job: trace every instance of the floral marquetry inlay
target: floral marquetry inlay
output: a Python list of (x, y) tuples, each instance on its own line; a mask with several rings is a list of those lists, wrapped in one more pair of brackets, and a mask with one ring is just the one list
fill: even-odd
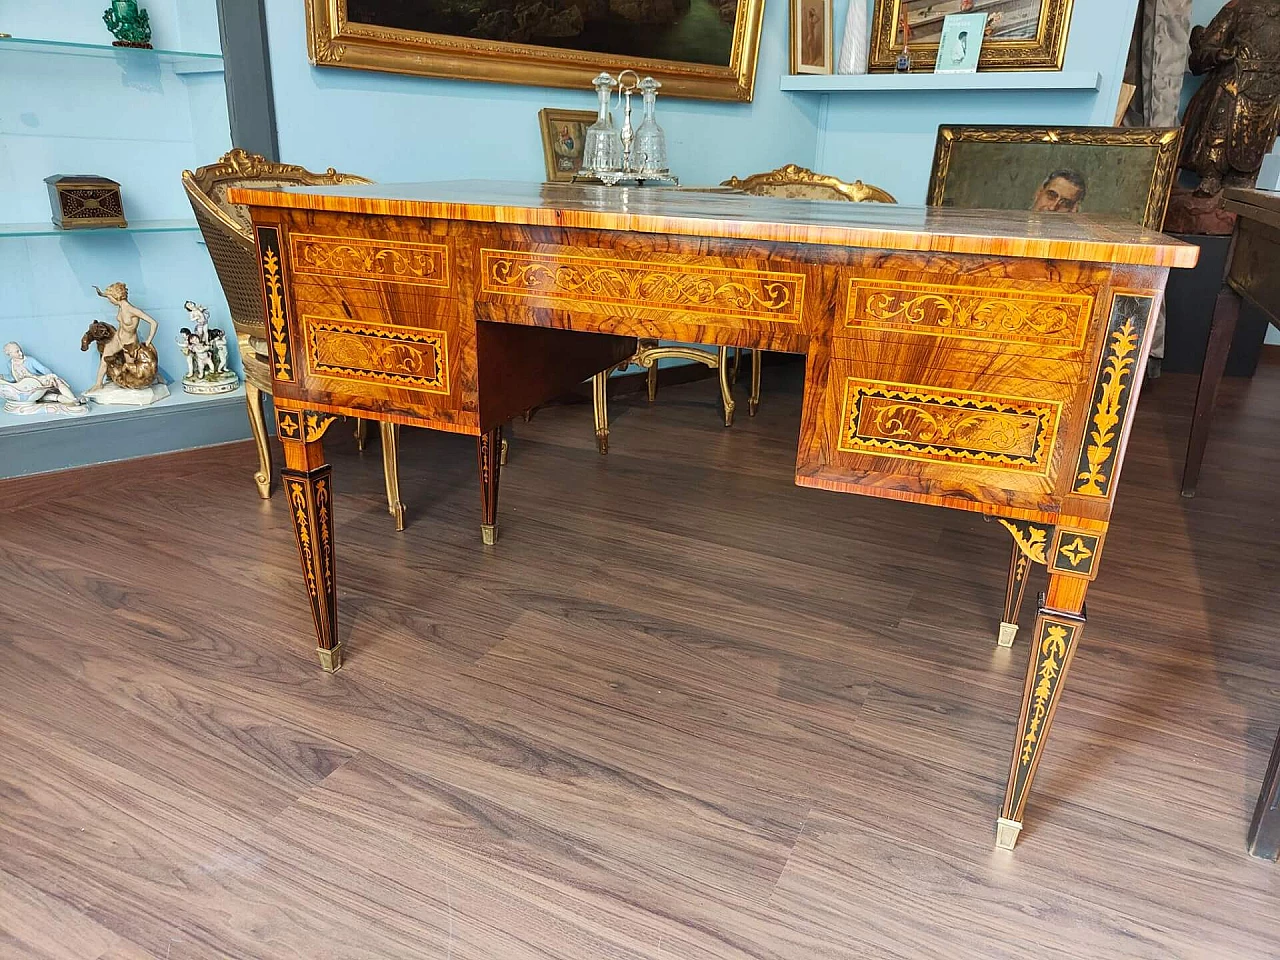
[(337, 321), (304, 316), (302, 321), (307, 343), (307, 358), (310, 369), (315, 373), (330, 378), (388, 384), (431, 393), (449, 393), (446, 331)]
[(484, 249), (481, 253), (482, 292), (502, 296), (534, 297), (633, 307), (679, 310), (697, 314), (723, 315), (799, 323), (803, 300), (804, 278), (801, 274), (722, 268), (688, 264), (598, 258), (560, 254), (529, 253)]
[(1060, 402), (1035, 400), (847, 378), (839, 450), (856, 453), (870, 453), (931, 461), (1047, 473), (1060, 416)]
[(1059, 291), (1030, 293), (1006, 288), (982, 288), (965, 285), (935, 284), (857, 278), (850, 281), (845, 326), (898, 332), (903, 331), (954, 338), (1050, 345), (1077, 348), (1083, 347), (1093, 306), (1092, 295)]
[(296, 274), (443, 287), (449, 286), (448, 249), (445, 245), (296, 234), (290, 236), (293, 269)]

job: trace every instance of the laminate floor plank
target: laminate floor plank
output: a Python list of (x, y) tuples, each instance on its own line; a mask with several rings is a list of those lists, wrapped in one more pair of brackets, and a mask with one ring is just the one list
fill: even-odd
[(554, 405), (512, 428), (496, 548), (480, 547), (473, 441), (405, 429), (400, 473), (411, 524), (397, 535), (386, 512), (377, 444), (360, 454), (342, 423), (325, 438), (335, 473), (340, 623), (349, 665), (334, 677), (317, 670), (289, 519), (280, 498), (262, 503), (249, 481), (254, 451), (241, 444), (0, 484), (0, 541), (41, 547), (0, 552), (6, 617), (0, 623), (0, 742), (0, 957), (335, 958), (790, 960), (802, 958), (1263, 957), (1280, 954), (1280, 873), (1244, 853), (1244, 831), (1280, 714), (1278, 470), (1280, 459), (1280, 370), (1265, 366), (1251, 383), (1228, 381), (1196, 501), (1176, 493), (1195, 380), (1168, 376), (1146, 387), (1089, 621), (1014, 855), (992, 849), (1035, 608), (1030, 590), (1016, 648), (994, 646), (1009, 535), (975, 516), (797, 488), (790, 483), (800, 399), (797, 367), (769, 367), (761, 415), (719, 427), (715, 386), (705, 381), (612, 400), (612, 453), (597, 455), (585, 404)]

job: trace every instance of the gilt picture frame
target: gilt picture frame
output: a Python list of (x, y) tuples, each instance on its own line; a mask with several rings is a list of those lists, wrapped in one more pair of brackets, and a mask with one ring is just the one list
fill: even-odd
[(791, 0), (790, 15), (790, 73), (795, 74), (831, 74), (834, 70), (832, 0)]
[[(989, 13), (977, 67), (978, 71), (1062, 70), (1073, 0), (974, 0), (964, 13)], [(934, 69), (945, 12), (954, 8), (932, 0), (875, 0), (870, 41), (869, 72), (893, 72), (903, 45), (903, 25), (904, 15), (910, 34), (909, 47), (913, 71), (930, 71)]]
[(1043, 212), (1079, 212), (1121, 217), (1155, 231), (1161, 228), (1174, 179), (1181, 138), (1181, 128), (939, 126), (927, 199), (928, 205), (972, 209), (1013, 209)]
[(543, 108), (538, 116), (544, 155), (547, 182), (571, 182), (574, 176), (581, 169), (584, 150), (586, 129), (597, 120), (597, 112), (590, 111)]
[[(308, 56), (315, 66), (382, 71), (420, 76), (591, 90), (591, 79), (603, 70), (616, 74), (625, 68), (661, 81), (663, 96), (745, 101), (752, 100), (759, 51), (764, 0), (691, 0), (678, 16), (699, 16), (699, 30), (676, 30), (676, 23), (628, 22), (608, 7), (572, 7), (556, 11), (528, 0), (490, 0), (472, 7), (411, 3), (404, 0), (302, 0), (306, 9)], [(556, 18), (556, 23), (538, 23), (534, 14)], [(590, 10), (603, 9), (593, 21)]]

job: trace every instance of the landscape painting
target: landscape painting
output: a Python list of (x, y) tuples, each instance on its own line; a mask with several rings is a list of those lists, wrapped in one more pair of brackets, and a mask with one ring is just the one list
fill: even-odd
[(315, 64), (471, 80), (572, 87), (590, 91), (592, 77), (603, 70), (615, 75), (624, 68), (655, 77), (663, 84), (662, 95), (749, 100), (753, 90), (764, 0), (433, 0), (303, 0), (307, 4), (309, 55)]

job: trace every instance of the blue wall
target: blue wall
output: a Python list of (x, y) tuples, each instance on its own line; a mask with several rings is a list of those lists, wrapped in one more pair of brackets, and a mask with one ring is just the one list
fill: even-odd
[[(128, 220), (194, 220), (180, 183), (181, 170), (215, 159), (230, 146), (221, 62), (178, 64), (137, 52), (93, 56), (9, 48), (0, 56), (0, 223), (50, 223), (50, 209), (44, 177), (57, 173), (96, 173), (120, 181)], [(81, 391), (91, 386), (97, 366), (96, 351), (80, 352), (79, 341), (92, 318), (113, 319), (114, 309), (92, 290), (120, 279), (129, 286), (132, 301), (160, 321), (156, 342), (166, 378), (177, 382), (186, 367), (174, 338), (187, 319), (181, 304), (191, 298), (211, 307), (215, 324), (229, 328), (226, 304), (198, 232), (142, 233), (110, 230), (18, 239), (0, 237), (0, 343), (15, 340)], [(180, 383), (169, 383), (174, 396), (155, 407), (135, 433), (146, 442), (133, 442), (126, 409), (93, 407), (90, 417), (75, 420), (0, 413), (0, 476), (173, 449), (249, 435), (241, 404), (231, 403), (226, 416), (211, 433), (209, 416), (187, 417), (197, 404), (183, 395)], [(62, 0), (55, 4), (5, 4), (4, 31), (22, 38), (105, 44), (112, 40), (102, 22), (103, 0)], [(214, 0), (161, 0), (148, 3), (156, 47), (220, 53)], [(164, 409), (175, 414), (165, 430), (157, 430), (155, 412)]]

